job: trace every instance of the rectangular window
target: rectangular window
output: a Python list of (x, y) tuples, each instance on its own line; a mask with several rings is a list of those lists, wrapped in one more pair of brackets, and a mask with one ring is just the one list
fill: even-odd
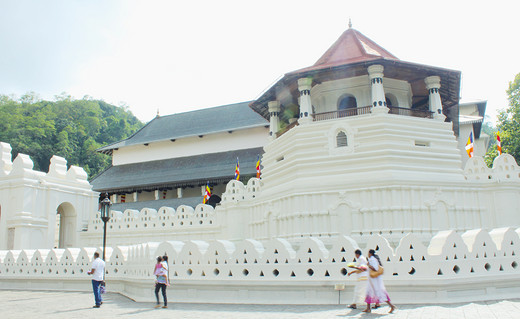
[(430, 142), (422, 141), (418, 141), (416, 140), (415, 142), (415, 146), (428, 147), (430, 147)]

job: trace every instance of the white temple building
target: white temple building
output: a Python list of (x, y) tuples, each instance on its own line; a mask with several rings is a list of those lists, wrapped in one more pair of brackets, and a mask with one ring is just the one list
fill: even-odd
[[(144, 213), (160, 220), (169, 215), (179, 223), (145, 223), (137, 229), (160, 227), (153, 234), (157, 240), (196, 238), (238, 240), (284, 238), (295, 244), (308, 237), (316, 237), (326, 241), (345, 234), (363, 243), (366, 236), (379, 233), (394, 243), (410, 231), (428, 242), (439, 230), (451, 229), (461, 233), (470, 229), (520, 226), (520, 182), (517, 164), (509, 154), (498, 157), (494, 169), (487, 168), (481, 158), (485, 153), (490, 138), (480, 133), (486, 106), (486, 101), (459, 103), (460, 72), (402, 61), (356, 30), (349, 27), (313, 66), (286, 74), (255, 101), (156, 118), (127, 140), (101, 148), (101, 152), (112, 154), (113, 166), (93, 180), (94, 190), (109, 193), (115, 204), (113, 209), (121, 212), (112, 220), (116, 243), (134, 243), (131, 230), (137, 226), (127, 223), (142, 219)], [(247, 177), (253, 176), (257, 154), (262, 154), (262, 177), (230, 182), (237, 156)], [(201, 205), (204, 186), (208, 180), (222, 201), (215, 208)], [(474, 135), (476, 156), (469, 160), (464, 147), (470, 132)], [(88, 231), (99, 231), (99, 219), (93, 217)], [(213, 216), (210, 225), (193, 216)], [(514, 171), (506, 180), (499, 172), (506, 169)], [(191, 219), (188, 223), (179, 220), (180, 216)]]

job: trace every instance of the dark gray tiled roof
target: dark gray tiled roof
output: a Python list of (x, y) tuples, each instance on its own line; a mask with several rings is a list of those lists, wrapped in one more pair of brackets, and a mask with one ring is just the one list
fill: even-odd
[(195, 208), (198, 204), (202, 204), (203, 197), (197, 197), (175, 198), (171, 199), (143, 201), (122, 203), (113, 204), (110, 209), (123, 212), (127, 209), (133, 209), (139, 211), (144, 208), (151, 208), (157, 210), (162, 207), (171, 207), (175, 209), (181, 205), (186, 205)]
[(194, 186), (203, 185), (208, 181), (212, 183), (230, 181), (234, 176), (234, 170), (237, 157), (239, 158), (241, 176), (256, 174), (256, 163), (258, 155), (263, 155), (263, 147), (216, 153), (154, 161), (112, 166), (92, 180), (91, 184), (95, 191), (107, 191), (111, 193), (140, 190), (151, 190), (172, 187)]
[(254, 111), (248, 106), (250, 102), (239, 103), (209, 108), (164, 116), (156, 117), (133, 135), (125, 140), (108, 145), (98, 149), (101, 152), (106, 152), (120, 147), (181, 138), (244, 129), (269, 125), (268, 121)]

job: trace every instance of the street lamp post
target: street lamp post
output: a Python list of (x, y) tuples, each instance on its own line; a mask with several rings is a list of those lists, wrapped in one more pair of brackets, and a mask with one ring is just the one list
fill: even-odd
[(100, 210), (101, 218), (104, 223), (103, 242), (103, 261), (105, 261), (106, 239), (106, 225), (109, 220), (110, 220), (110, 216), (109, 216), (111, 204), (112, 204), (108, 197), (108, 193), (105, 193), (105, 198), (101, 201), (100, 206)]

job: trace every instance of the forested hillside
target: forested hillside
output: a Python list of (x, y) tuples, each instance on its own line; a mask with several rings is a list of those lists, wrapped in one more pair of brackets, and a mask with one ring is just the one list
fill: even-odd
[(56, 101), (41, 100), (33, 93), (29, 93), (18, 99), (4, 95), (0, 95), (0, 141), (11, 144), (14, 159), (19, 152), (30, 155), (34, 163), (34, 169), (46, 172), (49, 166), (49, 160), (54, 155), (58, 155), (67, 159), (69, 165), (77, 165), (83, 167), (88, 174), (90, 179), (109, 165), (110, 157), (94, 151), (104, 145), (124, 139), (144, 125), (126, 108), (114, 106), (103, 101), (86, 98), (76, 100), (67, 95), (56, 96)]

